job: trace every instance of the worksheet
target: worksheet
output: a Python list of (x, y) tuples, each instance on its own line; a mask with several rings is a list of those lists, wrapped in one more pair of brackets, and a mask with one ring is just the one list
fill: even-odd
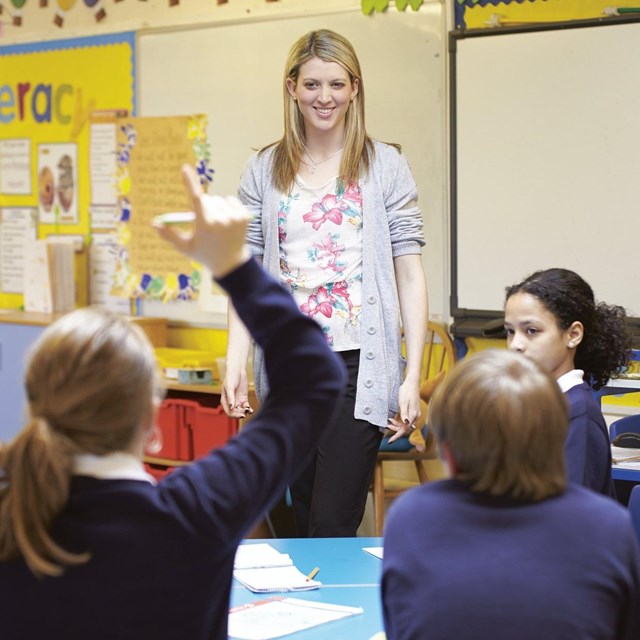
[(350, 607), (325, 603), (308, 601), (292, 598), (283, 598), (258, 601), (237, 607), (230, 611), (228, 621), (228, 637), (243, 640), (269, 640), (297, 632), (312, 627), (351, 616), (364, 613), (361, 607)]

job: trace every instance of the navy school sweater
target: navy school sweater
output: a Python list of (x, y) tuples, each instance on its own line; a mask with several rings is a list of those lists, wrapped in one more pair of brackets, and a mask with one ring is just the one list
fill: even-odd
[(305, 465), (308, 456), (330, 420), (345, 383), (343, 366), (330, 350), (318, 324), (300, 313), (290, 296), (252, 260), (220, 280), (254, 339), (265, 351), (271, 392), (257, 415), (227, 446), (188, 466), (175, 471), (156, 486), (141, 480), (107, 480), (73, 476), (68, 504), (54, 523), (54, 539), (66, 549), (92, 553), (89, 563), (68, 569), (62, 577), (39, 579), (31, 574), (22, 560), (0, 563), (0, 637), (4, 640), (35, 640), (42, 637), (57, 640), (121, 640), (151, 638), (195, 640), (225, 640), (234, 554), (238, 543)]

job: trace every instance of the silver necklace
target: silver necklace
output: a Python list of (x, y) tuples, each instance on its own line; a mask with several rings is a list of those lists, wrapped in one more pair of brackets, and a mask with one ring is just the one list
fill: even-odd
[(304, 164), (309, 167), (312, 175), (314, 174), (318, 166), (326, 162), (330, 159), (334, 157), (343, 151), (343, 147), (340, 149), (321, 161), (315, 161), (310, 155), (307, 149), (305, 148), (306, 155), (312, 164), (303, 161)]

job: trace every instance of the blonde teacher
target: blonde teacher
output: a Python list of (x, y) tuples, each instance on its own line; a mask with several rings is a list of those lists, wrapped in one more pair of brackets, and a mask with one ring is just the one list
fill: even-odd
[[(307, 33), (294, 44), (287, 58), (284, 77), (284, 137), (260, 151), (249, 160), (239, 188), (239, 198), (254, 214), (247, 235), (248, 247), (294, 296), (300, 310), (320, 324), (330, 345), (346, 364), (349, 378), (336, 423), (316, 449), (309, 452), (308, 466), (291, 489), (299, 535), (322, 537), (354, 536), (363, 516), (366, 499), (381, 438), (388, 427), (395, 432), (393, 439), (409, 432), (419, 416), (419, 372), (424, 347), (427, 315), (427, 291), (420, 253), (424, 244), (422, 215), (417, 205), (417, 189), (407, 162), (397, 146), (374, 141), (365, 130), (364, 84), (358, 59), (350, 42), (336, 32), (320, 30)], [(251, 345), (248, 334), (231, 309), (223, 403), (230, 416), (242, 416), (250, 410), (247, 392), (246, 365)], [(254, 358), (256, 389), (261, 397), (269, 387), (259, 349)], [(406, 342), (406, 363), (401, 354), (401, 318)]]

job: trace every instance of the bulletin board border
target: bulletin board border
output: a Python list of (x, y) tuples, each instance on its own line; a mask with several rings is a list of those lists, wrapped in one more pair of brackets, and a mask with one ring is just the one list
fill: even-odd
[(136, 47), (137, 43), (136, 32), (128, 31), (124, 32), (92, 36), (87, 36), (30, 43), (24, 43), (0, 46), (0, 56), (15, 55), (72, 49), (114, 45), (124, 43), (129, 45), (131, 50), (132, 72), (132, 99), (133, 107), (131, 115), (136, 115), (137, 110), (136, 97)]

